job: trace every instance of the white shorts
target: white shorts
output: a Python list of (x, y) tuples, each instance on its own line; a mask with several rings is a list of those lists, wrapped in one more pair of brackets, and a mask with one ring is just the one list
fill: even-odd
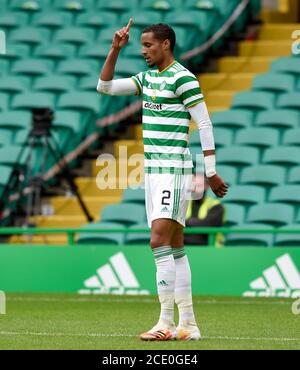
[(147, 218), (149, 227), (150, 227), (153, 220), (162, 218), (173, 219), (185, 227), (185, 221), (188, 204), (191, 197), (192, 180), (193, 174), (151, 174), (145, 173), (145, 198)]

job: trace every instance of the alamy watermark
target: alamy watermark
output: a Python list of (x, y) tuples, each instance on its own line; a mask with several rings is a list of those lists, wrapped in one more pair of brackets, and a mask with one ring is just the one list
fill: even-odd
[(295, 315), (299, 315), (300, 313), (300, 297), (299, 299), (295, 301), (292, 305), (292, 313)]
[(295, 30), (292, 34), (291, 38), (295, 40), (292, 45), (292, 53), (295, 55), (299, 55), (300, 53), (300, 30)]
[[(118, 147), (118, 153), (117, 158), (111, 154), (106, 153), (99, 155), (96, 162), (96, 166), (100, 168), (96, 178), (96, 184), (99, 190), (111, 189), (112, 190), (120, 189), (124, 190), (129, 188), (134, 189), (143, 189), (147, 186), (144, 180), (144, 167), (148, 167), (147, 174), (157, 174), (157, 168), (163, 166), (163, 174), (172, 174), (176, 173), (190, 175), (192, 181), (187, 181), (186, 188), (187, 186), (186, 199), (200, 199), (203, 197), (204, 185), (203, 177), (205, 172), (204, 165), (204, 158), (203, 154), (197, 154), (193, 157), (189, 154), (167, 154), (146, 153), (151, 157), (146, 158), (140, 153), (134, 153), (128, 156), (128, 147), (123, 145)], [(173, 186), (180, 188), (181, 184), (179, 182)], [(191, 164), (193, 160), (194, 166), (194, 171), (192, 171)], [(192, 176), (193, 172), (198, 175)]]
[(0, 315), (5, 315), (6, 313), (6, 296), (4, 292), (2, 291), (0, 291)]
[(0, 30), (0, 55), (2, 54), (6, 54), (6, 36), (4, 31)]

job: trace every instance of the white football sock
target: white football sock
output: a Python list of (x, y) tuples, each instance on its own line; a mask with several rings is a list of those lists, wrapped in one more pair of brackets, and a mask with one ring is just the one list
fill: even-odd
[(176, 275), (175, 268), (175, 264), (173, 256), (172, 249), (170, 246), (163, 246), (165, 247), (154, 248), (153, 250), (157, 271), (156, 275), (157, 283), (157, 288), (160, 304), (161, 302), (161, 312), (159, 321), (163, 321), (172, 324), (174, 323), (174, 301), (175, 281)]
[(183, 325), (183, 327), (185, 323), (196, 324), (193, 309), (192, 297), (191, 278), (191, 272), (189, 262), (187, 257), (185, 254), (184, 248), (173, 248), (173, 254), (175, 262), (176, 270), (175, 293), (175, 302), (178, 306), (179, 314), (179, 326)]

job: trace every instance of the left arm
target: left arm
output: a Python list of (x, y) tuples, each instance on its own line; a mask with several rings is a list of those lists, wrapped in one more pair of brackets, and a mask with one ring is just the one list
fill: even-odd
[(204, 154), (205, 172), (210, 186), (214, 193), (219, 197), (223, 197), (227, 194), (228, 187), (220, 176), (219, 177), (216, 171), (216, 167), (215, 146), (213, 132), (213, 128), (206, 105), (207, 104), (203, 101), (187, 109), (188, 110), (193, 120), (197, 125), (199, 130), (201, 146)]

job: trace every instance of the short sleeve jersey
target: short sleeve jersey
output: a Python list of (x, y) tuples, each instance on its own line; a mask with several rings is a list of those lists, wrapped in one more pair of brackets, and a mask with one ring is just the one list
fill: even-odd
[(153, 70), (142, 72), (132, 77), (143, 100), (143, 134), (145, 163), (145, 173), (192, 173), (193, 164), (188, 145), (189, 125), (191, 117), (187, 109), (203, 101), (203, 96), (197, 79), (194, 75), (178, 62), (175, 61), (163, 71)]

